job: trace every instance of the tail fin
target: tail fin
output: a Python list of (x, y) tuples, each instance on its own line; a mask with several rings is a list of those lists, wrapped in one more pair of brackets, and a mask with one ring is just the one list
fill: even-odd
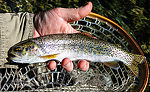
[(131, 70), (136, 77), (138, 77), (138, 71), (139, 73), (138, 65), (144, 61), (145, 61), (146, 57), (142, 55), (140, 55), (132, 54), (133, 59), (131, 63), (127, 65), (130, 70), (131, 68)]

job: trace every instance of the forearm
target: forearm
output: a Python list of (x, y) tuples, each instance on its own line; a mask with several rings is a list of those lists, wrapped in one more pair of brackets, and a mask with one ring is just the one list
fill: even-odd
[(33, 16), (35, 15), (28, 13), (15, 13), (17, 14), (13, 13), (1, 13), (0, 16), (0, 65), (2, 65), (5, 61), (6, 63), (7, 52), (10, 47), (20, 41), (33, 37), (33, 28), (34, 30), (33, 23)]

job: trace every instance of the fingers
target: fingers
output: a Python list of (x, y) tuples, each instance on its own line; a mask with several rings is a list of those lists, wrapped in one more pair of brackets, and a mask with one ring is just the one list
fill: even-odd
[(65, 58), (63, 59), (61, 64), (63, 68), (64, 68), (68, 71), (72, 71), (73, 69), (73, 65), (72, 61), (68, 58)]
[[(66, 59), (63, 59), (61, 64), (63, 68), (64, 67), (67, 71), (72, 71), (74, 67), (73, 66), (73, 65), (72, 61), (68, 58), (64, 58)], [(78, 68), (83, 71), (87, 71), (89, 68), (89, 62), (85, 60), (80, 60), (78, 63)]]
[(92, 3), (90, 2), (88, 2), (87, 5), (84, 6), (76, 9), (77, 8), (56, 8), (45, 12), (41, 12), (37, 14), (35, 14), (33, 22), (34, 24), (34, 26), (36, 30), (34, 30), (34, 32), (33, 37), (35, 38), (41, 36), (52, 34), (63, 33), (76, 33), (80, 32), (78, 31), (73, 28), (72, 27), (68, 22), (71, 22), (79, 20), (86, 16), (91, 12), (92, 8)]
[[(61, 63), (62, 67), (68, 71), (72, 71), (74, 67), (72, 61), (68, 58), (64, 58)], [(77, 65), (79, 69), (83, 71), (87, 71), (89, 68), (89, 62), (86, 60), (81, 60), (77, 63), (79, 64)], [(57, 63), (55, 61), (51, 61), (48, 63), (48, 67), (51, 71), (52, 70), (56, 69)]]
[(78, 68), (83, 71), (87, 71), (89, 68), (89, 62), (85, 60), (80, 60), (78, 63)]
[(57, 63), (55, 61), (51, 61), (48, 63), (48, 67), (51, 71), (52, 70), (56, 69)]
[(70, 22), (76, 21), (81, 19), (88, 15), (91, 11), (92, 9), (92, 3), (90, 2), (88, 2), (87, 5), (84, 6), (76, 9), (77, 8), (69, 8), (71, 9), (65, 8), (55, 8), (54, 11), (58, 16), (65, 20), (65, 21)]

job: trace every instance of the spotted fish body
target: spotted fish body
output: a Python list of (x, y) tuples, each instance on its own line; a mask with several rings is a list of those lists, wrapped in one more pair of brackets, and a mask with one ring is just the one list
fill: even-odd
[(140, 64), (144, 59), (145, 61), (145, 57), (141, 55), (132, 54), (125, 51), (113, 44), (103, 41), (89, 37), (85, 35), (79, 34), (56, 34), (54, 35), (50, 35), (32, 39), (27, 40), (19, 43), (13, 46), (8, 52), (8, 58), (15, 62), (20, 63), (33, 63), (44, 62), (51, 59), (55, 59), (61, 61), (65, 58), (67, 57), (73, 60), (85, 59), (92, 62), (101, 62), (109, 66), (108, 64), (111, 62), (117, 61), (121, 61), (131, 69), (136, 76), (138, 72), (138, 64)]

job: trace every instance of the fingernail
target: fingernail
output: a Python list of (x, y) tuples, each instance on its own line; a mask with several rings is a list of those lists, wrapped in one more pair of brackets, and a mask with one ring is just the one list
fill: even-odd
[(73, 65), (72, 61), (68, 58), (64, 58), (61, 63), (62, 67), (66, 69), (68, 71), (72, 71), (73, 69)]
[(61, 63), (62, 66), (65, 67), (69, 67), (70, 65), (71, 60), (68, 58), (64, 58)]
[(70, 62), (66, 63), (68, 64), (63, 65), (63, 67), (70, 67)]
[(79, 61), (79, 62), (78, 65), (79, 63), (79, 68), (82, 69), (86, 67), (86, 62), (82, 60), (83, 61)]
[(84, 66), (80, 67), (81, 71), (82, 70), (86, 68), (86, 63)]
[(57, 65), (55, 61), (51, 61), (48, 63), (48, 67), (50, 70), (54, 70), (55, 69)]
[(89, 63), (85, 60), (82, 60), (78, 62), (78, 68), (83, 71), (87, 71), (89, 67)]

